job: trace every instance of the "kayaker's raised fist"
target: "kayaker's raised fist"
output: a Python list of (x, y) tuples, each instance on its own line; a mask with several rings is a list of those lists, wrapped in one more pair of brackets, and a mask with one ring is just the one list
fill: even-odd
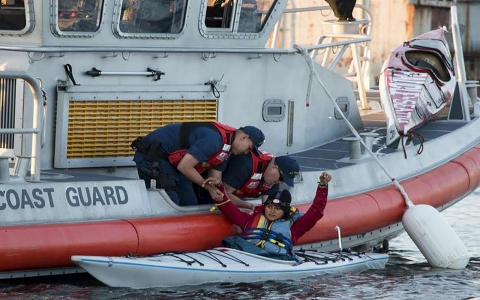
[(331, 176), (331, 175), (325, 172), (323, 172), (319, 178), (319, 184), (322, 185), (328, 185), (328, 184), (330, 181), (332, 177)]

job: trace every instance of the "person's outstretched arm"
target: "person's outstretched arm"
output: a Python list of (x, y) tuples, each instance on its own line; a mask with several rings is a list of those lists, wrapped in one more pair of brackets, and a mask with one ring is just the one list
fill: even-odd
[[(227, 218), (231, 222), (239, 226), (243, 230), (248, 221), (251, 217), (251, 215), (247, 213), (241, 211), (229, 198), (222, 183), (218, 188), (220, 192), (224, 194), (221, 200), (213, 199), (217, 207)], [(209, 184), (209, 177), (204, 182), (205, 185)]]
[(331, 179), (331, 177), (327, 172), (323, 172), (320, 178), (319, 184), (318, 184), (315, 197), (312, 204), (306, 213), (302, 216), (291, 226), (291, 230), (292, 236), (291, 235), (292, 244), (295, 244), (297, 240), (307, 232), (314, 227), (314, 226), (324, 215), (324, 210), (326, 206), (327, 202), (328, 192), (328, 183)]
[(229, 198), (237, 207), (242, 208), (254, 210), (254, 204), (243, 200), (236, 196), (234, 193), (236, 189), (232, 187), (226, 183), (224, 183), (226, 193)]

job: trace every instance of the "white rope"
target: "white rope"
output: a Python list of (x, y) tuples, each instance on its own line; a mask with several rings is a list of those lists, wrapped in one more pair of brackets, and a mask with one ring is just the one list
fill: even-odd
[(307, 62), (310, 68), (311, 73), (313, 74), (326, 93), (329, 98), (332, 102), (334, 106), (337, 111), (345, 121), (347, 125), (350, 129), (353, 134), (357, 137), (366, 150), (378, 164), (389, 178), (391, 179), (393, 183), (400, 191), (404, 198), (405, 202), (408, 207), (412, 207), (414, 206), (412, 202), (409, 198), (404, 189), (400, 184), (389, 172), (386, 168), (372, 151), (365, 143), (351, 123), (347, 119), (331, 94), (327, 89), (315, 69), (313, 60), (308, 53), (305, 47), (295, 44), (294, 43), (294, 47), (300, 52)]

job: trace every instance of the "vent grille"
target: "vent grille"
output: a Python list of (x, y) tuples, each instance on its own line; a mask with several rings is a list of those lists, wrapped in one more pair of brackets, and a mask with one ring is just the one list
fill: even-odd
[(138, 101), (128, 100), (126, 101), (70, 101), (69, 106), (67, 148), (67, 159), (82, 158), (125, 157), (132, 156), (133, 152), (130, 147), (131, 142), (137, 137), (142, 136), (159, 127), (169, 124), (183, 122), (217, 121), (217, 100), (146, 100)]
[[(16, 79), (10, 79), (0, 78), (0, 128), (6, 129), (9, 128), (15, 128), (15, 112), (16, 90)], [(14, 134), (0, 134), (0, 148), (5, 148), (14, 149)]]

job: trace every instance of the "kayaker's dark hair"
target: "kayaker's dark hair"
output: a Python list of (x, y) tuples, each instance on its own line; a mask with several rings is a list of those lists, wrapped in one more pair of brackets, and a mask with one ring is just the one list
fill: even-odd
[(285, 213), (283, 218), (285, 219), (289, 219), (290, 217), (291, 208), (290, 206), (291, 200), (291, 196), (290, 192), (286, 189), (279, 191), (273, 195), (270, 195), (264, 203), (264, 206), (269, 205), (274, 205), (280, 207), (284, 212)]

